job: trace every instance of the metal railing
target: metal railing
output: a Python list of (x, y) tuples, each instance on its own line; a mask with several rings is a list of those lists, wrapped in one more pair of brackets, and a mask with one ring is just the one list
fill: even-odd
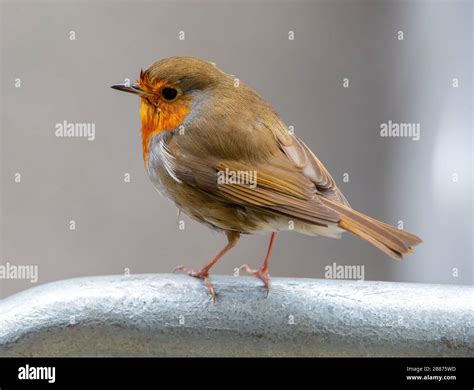
[(474, 356), (474, 286), (415, 284), (383, 282), (274, 278), (269, 296), (256, 278), (213, 276), (212, 280), (218, 295), (214, 304), (200, 280), (182, 275), (132, 275), (80, 278), (50, 283), (30, 289), (0, 301), (0, 356)]

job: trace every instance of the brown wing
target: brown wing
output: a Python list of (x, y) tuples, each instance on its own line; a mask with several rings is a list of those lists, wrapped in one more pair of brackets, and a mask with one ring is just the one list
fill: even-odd
[(336, 202), (350, 207), (348, 202), (336, 185), (334, 180), (328, 171), (321, 162), (301, 139), (289, 133), (286, 128), (279, 126), (272, 129), (281, 148), (290, 161), (301, 171), (303, 175), (312, 181), (322, 196)]
[[(262, 208), (271, 212), (319, 225), (326, 226), (330, 223), (337, 223), (340, 218), (339, 213), (324, 205), (321, 201), (314, 183), (302, 173), (301, 169), (297, 167), (281, 152), (272, 156), (264, 162), (251, 162), (221, 159), (210, 156), (204, 158), (196, 156), (190, 148), (185, 149), (172, 137), (165, 146), (165, 152), (161, 156), (167, 158), (166, 165), (175, 177), (186, 184), (194, 186), (207, 193), (227, 203), (254, 208)], [(256, 178), (254, 184), (250, 181), (238, 183), (220, 180), (219, 177), (238, 172), (247, 173)]]

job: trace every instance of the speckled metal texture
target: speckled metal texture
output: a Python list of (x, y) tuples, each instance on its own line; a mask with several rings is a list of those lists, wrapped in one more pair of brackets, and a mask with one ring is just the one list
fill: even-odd
[(200, 280), (182, 275), (133, 275), (83, 278), (55, 282), (30, 289), (0, 301), (0, 356), (474, 356), (474, 287), (466, 286), (411, 284), (401, 283), (274, 278), (271, 293), (267, 295), (259, 280), (248, 277), (212, 276), (218, 297), (214, 304)]

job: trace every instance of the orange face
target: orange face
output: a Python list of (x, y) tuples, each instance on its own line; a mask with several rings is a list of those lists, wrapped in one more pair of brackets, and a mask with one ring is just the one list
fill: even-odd
[(145, 73), (141, 71), (140, 79), (137, 83), (138, 87), (145, 93), (140, 96), (140, 114), (142, 126), (142, 140), (143, 158), (145, 163), (148, 161), (149, 143), (152, 137), (157, 134), (164, 131), (172, 131), (180, 126), (183, 122), (190, 110), (191, 97), (183, 94), (178, 84), (170, 84), (164, 80), (156, 80), (150, 82)]

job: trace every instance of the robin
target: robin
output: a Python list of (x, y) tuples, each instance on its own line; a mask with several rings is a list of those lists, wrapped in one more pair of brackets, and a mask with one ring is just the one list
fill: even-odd
[(176, 268), (192, 276), (202, 279), (214, 300), (216, 295), (209, 278), (209, 270), (226, 253), (237, 244), (241, 234), (271, 232), (270, 242), (262, 266), (255, 270), (244, 264), (239, 268), (260, 278), (268, 289), (270, 285), (268, 266), (277, 231), (293, 230), (305, 234), (339, 238), (342, 232), (347, 231), (367, 241), (391, 257), (398, 260), (412, 252), (412, 247), (421, 243), (421, 239), (415, 235), (391, 226), (352, 209), (326, 168), (304, 142), (292, 133), (269, 104), (248, 86), (217, 68), (215, 64), (192, 57), (173, 57), (159, 60), (141, 73), (138, 81), (132, 85), (113, 85), (112, 88), (138, 95), (140, 99), (140, 111), (143, 161), (149, 177), (156, 188), (175, 203), (178, 208), (195, 220), (226, 234), (228, 242), (222, 250), (198, 271), (190, 270), (183, 266)]

